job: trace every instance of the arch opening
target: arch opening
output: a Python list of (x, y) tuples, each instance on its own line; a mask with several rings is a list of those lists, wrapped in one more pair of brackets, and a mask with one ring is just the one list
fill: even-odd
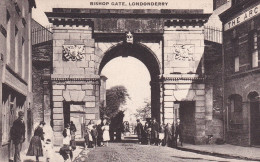
[(154, 117), (160, 122), (160, 85), (159, 81), (160, 71), (160, 64), (156, 56), (149, 48), (144, 45), (140, 43), (129, 44), (125, 43), (120, 43), (112, 47), (106, 52), (105, 53), (100, 63), (99, 68), (99, 75), (101, 75), (101, 73), (106, 64), (112, 60), (116, 58), (121, 56), (124, 57), (133, 57), (137, 59), (143, 63), (147, 69), (150, 75), (151, 81), (150, 80), (151, 92), (151, 116)]

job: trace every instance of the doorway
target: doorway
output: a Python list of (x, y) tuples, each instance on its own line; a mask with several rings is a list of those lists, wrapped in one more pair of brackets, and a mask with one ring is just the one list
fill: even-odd
[(260, 145), (260, 137), (259, 139), (260, 133), (260, 114), (258, 97), (258, 93), (256, 92), (250, 92), (248, 96), (250, 103), (250, 123), (251, 141), (251, 145)]
[(75, 134), (76, 134), (76, 139), (79, 139), (84, 137), (85, 119), (85, 113), (84, 109), (85, 105), (84, 102), (64, 102), (64, 111), (63, 109), (64, 115), (64, 125), (65, 127), (67, 123), (68, 125), (72, 120), (75, 125), (77, 130)]
[(180, 114), (175, 114), (175, 118), (177, 115), (183, 125), (183, 142), (193, 144), (195, 143), (196, 128), (195, 119), (195, 101), (180, 101), (182, 102), (177, 102), (174, 104), (179, 104), (179, 110), (175, 111), (176, 112)]

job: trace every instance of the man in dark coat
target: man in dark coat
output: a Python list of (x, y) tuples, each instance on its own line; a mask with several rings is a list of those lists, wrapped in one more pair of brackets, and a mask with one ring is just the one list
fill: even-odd
[(155, 144), (156, 145), (158, 145), (159, 135), (159, 124), (157, 123), (155, 118), (152, 118), (151, 127), (151, 142)]
[(182, 147), (183, 137), (183, 126), (180, 120), (181, 119), (177, 119), (177, 124), (175, 130), (175, 143), (177, 148), (177, 140), (179, 136), (179, 140), (180, 142)]
[(102, 127), (103, 125), (100, 119), (99, 121), (98, 119), (97, 123), (97, 127), (96, 127), (98, 135), (97, 138), (97, 144), (98, 146), (102, 146), (103, 144), (102, 145), (103, 137), (103, 132)]
[(10, 132), (11, 137), (11, 141), (12, 139), (14, 146), (15, 144), (14, 162), (21, 162), (20, 153), (22, 146), (22, 144), (25, 140), (25, 131), (24, 116), (24, 112), (20, 111), (19, 113), (18, 111), (18, 119), (16, 119), (13, 123), (13, 125)]
[(143, 127), (139, 119), (137, 119), (136, 133), (137, 133), (138, 138), (138, 142), (141, 143), (142, 137)]

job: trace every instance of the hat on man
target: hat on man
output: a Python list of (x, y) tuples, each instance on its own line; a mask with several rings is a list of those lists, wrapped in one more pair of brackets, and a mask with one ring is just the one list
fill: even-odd
[(140, 119), (135, 120), (138, 122), (140, 122)]
[(24, 112), (23, 111), (19, 111), (18, 114), (19, 117), (24, 116)]

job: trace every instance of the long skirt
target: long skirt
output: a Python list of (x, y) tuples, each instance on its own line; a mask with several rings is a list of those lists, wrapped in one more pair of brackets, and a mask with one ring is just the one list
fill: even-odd
[(41, 138), (38, 136), (33, 136), (30, 142), (29, 148), (27, 154), (25, 155), (30, 156), (39, 156), (37, 157), (43, 156), (43, 151), (42, 147)]

